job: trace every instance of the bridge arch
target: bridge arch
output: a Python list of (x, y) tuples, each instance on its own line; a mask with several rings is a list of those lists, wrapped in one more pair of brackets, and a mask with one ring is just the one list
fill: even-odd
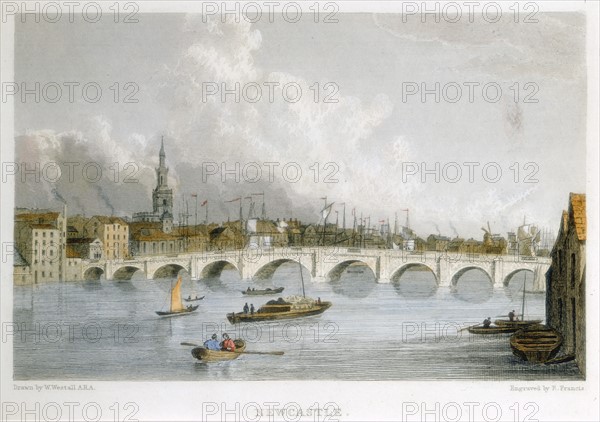
[(391, 273), (392, 275), (389, 280), (393, 283), (399, 282), (403, 274), (408, 270), (412, 268), (419, 268), (417, 267), (425, 268), (430, 271), (433, 275), (436, 283), (439, 285), (439, 281), (437, 276), (434, 270), (429, 266), (423, 263), (419, 262), (414, 262), (410, 263), (404, 264)]
[(451, 279), (451, 285), (452, 287), (456, 287), (461, 276), (465, 274), (468, 271), (473, 270), (473, 269), (482, 271), (487, 277), (491, 285), (492, 284), (493, 286), (493, 279), (490, 273), (484, 268), (480, 266), (470, 264), (462, 268), (455, 272)]
[(100, 267), (92, 266), (94, 267), (90, 267), (84, 272), (83, 279), (86, 280), (99, 280), (104, 273), (104, 270)]
[(375, 275), (375, 271), (365, 262), (360, 260), (354, 259), (350, 259), (336, 264), (327, 274), (327, 281), (339, 281), (344, 271), (350, 266), (357, 263), (363, 264), (365, 266)]
[(237, 265), (232, 262), (228, 260), (223, 259), (208, 263), (200, 270), (200, 278), (219, 278), (223, 270), (228, 267), (232, 267), (239, 273), (241, 278), (241, 273)]
[[(271, 279), (276, 270), (282, 265), (286, 263), (294, 263), (298, 264), (300, 261), (288, 258), (283, 258), (272, 261), (264, 265), (257, 270), (254, 274), (252, 278), (254, 279), (265, 280)], [(300, 265), (304, 268), (302, 269), (307, 269), (310, 275), (310, 270), (300, 262)]]
[(168, 278), (172, 278), (177, 277), (178, 273), (182, 270), (188, 270), (181, 265), (172, 263), (170, 264), (166, 264), (161, 266), (155, 270), (152, 276), (152, 279)]
[(135, 272), (139, 271), (143, 271), (141, 268), (133, 266), (123, 266), (116, 270), (113, 275), (113, 279), (116, 280), (130, 280)]
[(516, 274), (520, 272), (524, 272), (531, 273), (531, 277), (529, 281), (533, 283), (535, 272), (529, 268), (518, 268), (511, 272), (506, 276), (505, 277), (503, 281), (503, 286), (508, 287), (512, 279)]

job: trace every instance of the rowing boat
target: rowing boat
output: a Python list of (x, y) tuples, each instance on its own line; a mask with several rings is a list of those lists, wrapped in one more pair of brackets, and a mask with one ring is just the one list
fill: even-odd
[(203, 347), (195, 347), (191, 352), (196, 359), (208, 362), (221, 361), (227, 361), (237, 359), (244, 351), (246, 347), (246, 343), (242, 339), (237, 339), (233, 341), (236, 346), (235, 351), (219, 350), (210, 350)]
[(284, 287), (281, 287), (273, 289), (269, 288), (262, 290), (248, 290), (242, 291), (242, 294), (251, 296), (258, 295), (267, 295), (281, 293), (284, 289)]
[(503, 326), (494, 326), (484, 327), (479, 325), (475, 325), (468, 328), (468, 332), (474, 334), (494, 334), (513, 333), (519, 329), (511, 327)]
[(512, 327), (518, 330), (534, 325), (540, 324), (543, 321), (540, 319), (535, 320), (511, 321), (507, 319), (498, 319), (494, 321), (495, 325), (499, 326), (508, 327)]
[(205, 296), (201, 296), (201, 297), (196, 296), (195, 298), (191, 298), (189, 297), (184, 299), (185, 302), (191, 302), (203, 300)]
[(555, 357), (559, 350), (563, 340), (561, 334), (554, 330), (544, 325), (534, 325), (516, 332), (510, 339), (511, 348), (514, 355), (524, 360), (534, 363), (544, 363)]

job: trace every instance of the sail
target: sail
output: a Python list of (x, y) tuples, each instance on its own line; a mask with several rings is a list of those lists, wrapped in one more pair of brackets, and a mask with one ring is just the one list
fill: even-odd
[(172, 289), (171, 294), (171, 306), (170, 311), (173, 312), (178, 312), (184, 310), (184, 307), (182, 303), (181, 296), (181, 288), (182, 280), (180, 276), (174, 288)]
[(249, 219), (247, 222), (247, 232), (250, 233), (256, 233), (257, 231), (257, 224), (258, 220), (256, 219)]

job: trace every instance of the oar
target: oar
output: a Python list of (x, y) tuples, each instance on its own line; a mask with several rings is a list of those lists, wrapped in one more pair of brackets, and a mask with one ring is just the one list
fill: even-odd
[[(248, 354), (267, 355), (284, 355), (284, 351), (266, 352), (246, 351), (233, 351), (233, 353), (244, 354)], [(182, 342), (181, 345), (185, 346), (200, 347), (199, 345), (187, 342)]]
[(457, 331), (457, 332), (461, 332), (470, 328), (478, 327), (482, 325), (483, 324), (476, 324), (478, 325), (474, 325), (466, 327)]

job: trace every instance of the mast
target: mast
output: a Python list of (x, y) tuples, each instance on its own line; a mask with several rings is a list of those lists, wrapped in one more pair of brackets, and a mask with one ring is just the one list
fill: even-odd
[[(325, 234), (327, 221), (328, 213), (326, 213), (324, 219), (323, 229), (322, 240), (322, 244), (324, 247), (325, 243)], [(324, 213), (327, 209), (327, 196), (324, 197), (320, 199), (324, 199), (324, 204), (325, 202), (324, 209)]]
[(525, 271), (525, 274), (523, 288), (522, 306), (521, 319), (523, 321), (525, 320), (524, 316), (525, 302), (525, 296), (526, 282), (526, 278), (527, 274)]
[(306, 298), (305, 293), (305, 289), (303, 277), (302, 270), (302, 266), (299, 258), (298, 264), (299, 263), (300, 276), (302, 285), (302, 289), (303, 297)]

